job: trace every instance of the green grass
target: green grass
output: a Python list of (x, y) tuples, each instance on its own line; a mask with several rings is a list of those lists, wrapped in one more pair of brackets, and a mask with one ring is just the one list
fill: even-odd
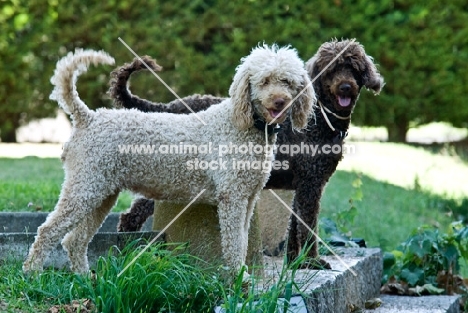
[[(222, 305), (231, 313), (276, 312), (277, 301), (279, 297), (287, 298), (299, 293), (303, 285), (310, 284), (314, 274), (302, 277), (299, 282), (294, 280), (300, 260), (289, 267), (278, 268), (278, 279), (264, 287), (261, 294), (257, 293), (259, 286), (255, 285), (256, 279), (253, 272), (250, 287), (245, 287), (242, 280), (242, 272), (233, 279), (226, 279), (227, 273), (223, 267), (214, 267), (184, 252), (183, 247), (162, 245), (152, 246), (141, 255), (134, 264), (129, 264), (141, 251), (140, 242), (136, 241), (127, 246), (123, 251), (111, 250), (108, 255), (99, 259), (92, 275), (76, 275), (68, 271), (48, 269), (41, 273), (22, 274), (21, 261), (11, 259), (0, 261), (0, 312), (20, 312), (25, 313), (46, 312), (50, 307), (68, 305), (74, 300), (90, 299), (96, 307), (97, 312), (110, 313), (145, 312), (212, 312), (215, 306)], [(119, 277), (119, 272), (129, 266)]]
[(353, 205), (357, 208), (357, 215), (351, 228), (353, 237), (360, 237), (365, 239), (368, 246), (374, 247), (378, 246), (385, 250), (391, 250), (404, 240), (412, 230), (422, 225), (434, 225), (440, 227), (447, 227), (453, 219), (447, 213), (455, 206), (455, 202), (433, 194), (419, 190), (405, 188), (376, 180), (366, 175), (344, 171), (337, 171), (332, 177), (326, 188), (322, 201), (322, 209), (321, 216), (334, 219), (334, 214), (347, 209), (351, 206), (349, 202), (355, 192), (352, 182), (359, 176), (362, 181), (361, 191), (363, 197), (362, 201), (353, 201)]
[(135, 242), (127, 247), (122, 253), (118, 251), (110, 251), (108, 256), (100, 258), (95, 268), (95, 277), (75, 275), (67, 271), (47, 269), (42, 273), (23, 274), (21, 268), (21, 262), (13, 260), (7, 260), (0, 268), (0, 302), (12, 312), (44, 312), (53, 305), (59, 305), (70, 304), (72, 300), (91, 299), (99, 312), (209, 312), (221, 298), (223, 288), (222, 281), (214, 275), (215, 271), (199, 265), (199, 260), (190, 255), (181, 253), (177, 254), (159, 247), (152, 247), (144, 254), (118, 278), (119, 272), (140, 252), (141, 248), (137, 248)]
[[(4, 158), (0, 158), (0, 211), (10, 212), (31, 211), (29, 212), (40, 211), (49, 212), (53, 210), (59, 196), (64, 177), (61, 161), (57, 158), (48, 158), (26, 157), (20, 159)], [(131, 193), (124, 191), (119, 197), (117, 204), (112, 211), (118, 212), (126, 210), (131, 202), (132, 197)]]

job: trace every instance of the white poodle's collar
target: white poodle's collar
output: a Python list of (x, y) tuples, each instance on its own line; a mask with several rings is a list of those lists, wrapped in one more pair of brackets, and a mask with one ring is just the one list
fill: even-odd
[(266, 130), (265, 129), (266, 126), (268, 135), (275, 134), (273, 133), (277, 133), (280, 131), (281, 127), (279, 124), (273, 124), (271, 125), (267, 124), (267, 122), (256, 113), (254, 113), (253, 116), (254, 123), (254, 127), (262, 131)]

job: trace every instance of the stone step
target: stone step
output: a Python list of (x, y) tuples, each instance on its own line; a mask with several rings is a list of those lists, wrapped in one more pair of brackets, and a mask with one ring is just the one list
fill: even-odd
[[(7, 212), (0, 212), (0, 233), (36, 233), (37, 228), (45, 221), (49, 213), (43, 212), (17, 212), (13, 213)], [(99, 232), (116, 232), (118, 222), (120, 213), (110, 213), (99, 230)], [(143, 226), (142, 231), (151, 231), (152, 229), (153, 217), (150, 217)]]
[[(288, 312), (299, 313), (343, 313), (360, 308), (364, 308), (365, 301), (379, 296), (380, 284), (382, 273), (382, 257), (380, 249), (376, 248), (369, 249), (363, 248), (336, 248), (339, 259), (333, 256), (322, 257), (331, 264), (332, 270), (297, 270), (294, 277), (294, 282), (301, 290), (294, 290), (294, 306), (290, 306)], [(282, 270), (283, 259), (266, 257), (263, 283), (258, 282), (256, 292), (260, 293), (270, 288), (277, 279)], [(283, 312), (284, 297), (278, 300), (279, 307), (277, 312)], [(224, 313), (221, 307), (216, 307), (215, 312)], [(289, 270), (288, 275), (293, 275)]]
[[(48, 213), (2, 213), (0, 215), (0, 259), (5, 259), (10, 258), (23, 260), (26, 258), (29, 248), (34, 241), (37, 229), (46, 219)], [(99, 231), (93, 238), (88, 248), (88, 257), (90, 265), (94, 264), (100, 256), (107, 256), (112, 245), (121, 250), (128, 242), (139, 238), (143, 238), (149, 241), (158, 235), (158, 232), (151, 231), (152, 220), (147, 221), (142, 232), (122, 233), (116, 233), (116, 227), (120, 214), (114, 213), (109, 215)], [(68, 258), (60, 243), (51, 253), (44, 266), (52, 266), (58, 268), (66, 267), (68, 263)], [(163, 236), (157, 240), (161, 241), (164, 240)]]
[(377, 248), (365, 249), (367, 248), (340, 248), (335, 250), (341, 259), (331, 256), (322, 257), (331, 264), (332, 270), (322, 270), (318, 271), (304, 270), (299, 272), (297, 276), (297, 280), (305, 279), (312, 274), (315, 274), (309, 284), (305, 285), (302, 290), (307, 296), (305, 300), (309, 312), (320, 313), (326, 313), (349, 312), (358, 308), (364, 308), (365, 301), (379, 296), (383, 266), (381, 250)]
[(368, 313), (412, 313), (460, 313), (459, 296), (452, 296), (444, 295), (415, 297), (407, 296), (381, 295), (380, 298), (383, 302), (381, 306), (374, 310), (364, 310)]

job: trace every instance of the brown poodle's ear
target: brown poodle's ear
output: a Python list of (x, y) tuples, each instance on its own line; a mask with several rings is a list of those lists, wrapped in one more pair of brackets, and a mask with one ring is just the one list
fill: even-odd
[(307, 127), (309, 120), (313, 114), (316, 103), (316, 95), (309, 77), (305, 71), (303, 77), (303, 83), (299, 89), (297, 90), (300, 95), (295, 101), (292, 105), (291, 118), (292, 125), (293, 129), (299, 131)]
[(307, 61), (305, 65), (306, 70), (308, 73), (309, 77), (313, 77), (314, 73), (314, 68), (316, 60), (317, 62), (318, 57), (319, 56), (315, 55)]
[(385, 83), (383, 78), (378, 71), (373, 61), (372, 57), (371, 57), (367, 55), (365, 57), (366, 68), (366, 72), (364, 76), (364, 85), (367, 89), (371, 89), (376, 95), (379, 94)]
[(250, 97), (250, 92), (249, 81), (250, 75), (247, 70), (245, 66), (243, 67), (238, 67), (238, 70), (235, 75), (232, 83), (229, 90), (229, 94), (234, 107), (232, 119), (234, 126), (240, 130), (245, 130), (253, 126), (254, 122), (253, 117), (253, 110)]

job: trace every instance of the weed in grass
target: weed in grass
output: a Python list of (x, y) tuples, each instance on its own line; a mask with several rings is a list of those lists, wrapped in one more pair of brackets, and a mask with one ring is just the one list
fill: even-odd
[(385, 251), (391, 250), (403, 241), (410, 232), (421, 225), (435, 225), (442, 228), (447, 227), (453, 220), (449, 213), (454, 204), (452, 201), (425, 191), (417, 192), (412, 189), (407, 189), (394, 185), (376, 180), (362, 173), (337, 171), (331, 178), (325, 190), (321, 205), (321, 216), (335, 221), (334, 215), (351, 208), (349, 201), (357, 193), (355, 188), (351, 184), (358, 176), (363, 184), (359, 187), (363, 196), (362, 201), (353, 200), (353, 205), (358, 209), (352, 225), (347, 227), (352, 230), (353, 237), (365, 238), (368, 247), (379, 247)]
[[(319, 228), (322, 234), (322, 238), (326, 238), (325, 240), (329, 242), (332, 246), (336, 246), (359, 247), (359, 241), (364, 247), (366, 242), (362, 239), (356, 239), (352, 238), (353, 233), (353, 229), (356, 225), (355, 220), (358, 214), (358, 209), (355, 204), (357, 202), (361, 202), (363, 199), (362, 182), (360, 174), (356, 174), (356, 178), (352, 181), (351, 185), (353, 189), (352, 195), (349, 199), (349, 207), (333, 214), (332, 218), (326, 217), (322, 217), (320, 220), (320, 226)], [(323, 253), (328, 254), (329, 252), (325, 250)]]

